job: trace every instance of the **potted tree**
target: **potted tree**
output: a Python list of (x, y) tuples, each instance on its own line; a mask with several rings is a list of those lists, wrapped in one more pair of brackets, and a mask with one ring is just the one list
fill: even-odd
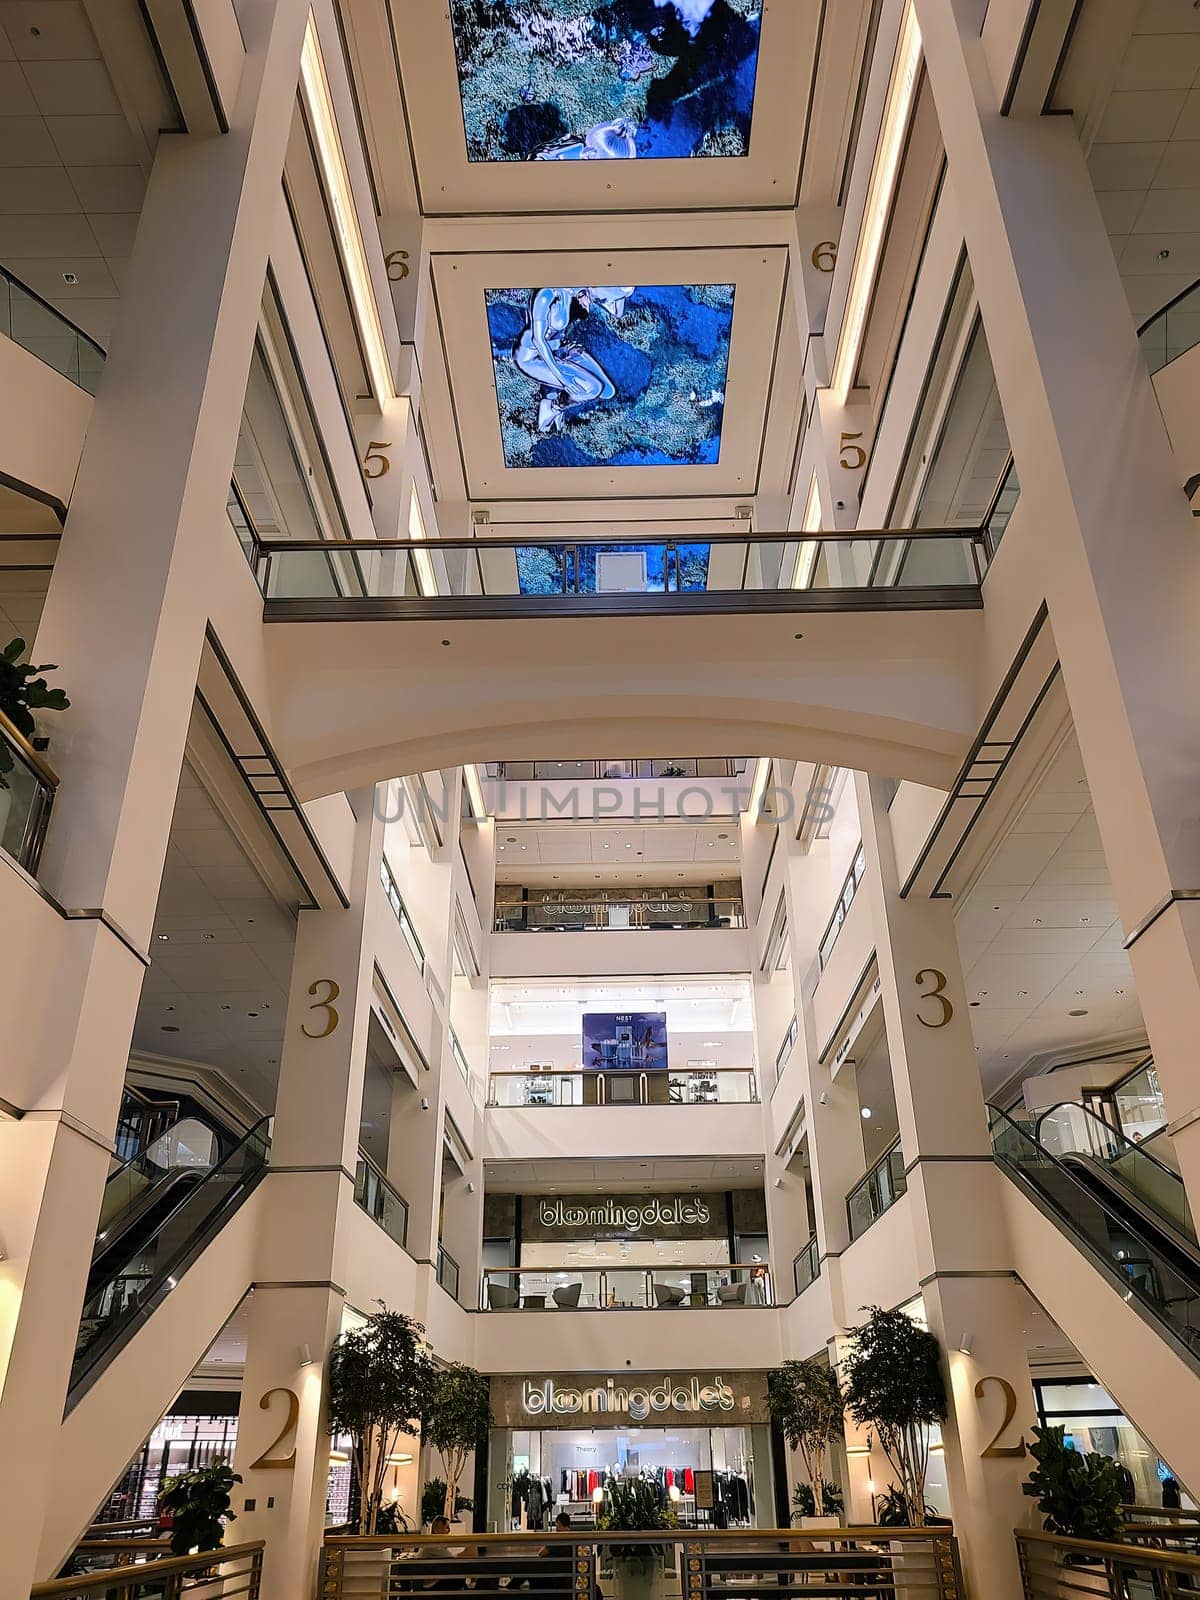
[(490, 1392), (488, 1380), (475, 1369), (462, 1363), (451, 1363), (436, 1373), (422, 1424), (422, 1438), (440, 1452), (445, 1466), (444, 1514), (452, 1521), (456, 1519), (460, 1498), (458, 1490), (469, 1454), (484, 1443), (490, 1422)]
[[(604, 1532), (642, 1532), (665, 1531), (676, 1526), (676, 1514), (661, 1502), (653, 1486), (639, 1478), (628, 1479), (614, 1478), (608, 1484), (602, 1509), (597, 1518), (597, 1528)], [(614, 1543), (608, 1547), (620, 1600), (660, 1600), (664, 1587), (664, 1562), (667, 1546), (648, 1541), (626, 1544)]]
[[(447, 1484), (444, 1478), (434, 1476), (426, 1481), (421, 1494), (421, 1521), (423, 1525), (430, 1525), (436, 1516), (448, 1515), (445, 1509), (447, 1502)], [(455, 1497), (455, 1512), (450, 1521), (460, 1520), (462, 1512), (473, 1510), (473, 1500), (458, 1492)]]
[(798, 1515), (802, 1527), (839, 1526), (840, 1518), (826, 1503), (826, 1471), (831, 1444), (842, 1438), (845, 1405), (836, 1371), (827, 1363), (815, 1357), (804, 1360), (789, 1360), (768, 1375), (768, 1409), (791, 1449), (799, 1453), (806, 1481), (800, 1488), (807, 1488), (811, 1509)]
[[(58, 669), (52, 664), (37, 666), (27, 663), (19, 664), (26, 647), (26, 641), (18, 637), (12, 639), (0, 652), (0, 711), (16, 731), (37, 751), (44, 751), (50, 742), (46, 737), (37, 735), (33, 711), (68, 709), (70, 703), (63, 689), (50, 689), (43, 674)], [(0, 842), (4, 839), (13, 797), (7, 775), (15, 769), (17, 759), (6, 739), (0, 738)]]
[(1079, 1453), (1066, 1438), (1064, 1426), (1034, 1427), (1029, 1452), (1037, 1465), (1023, 1486), (1023, 1494), (1035, 1499), (1046, 1531), (1070, 1537), (1108, 1542), (1118, 1539), (1122, 1525), (1121, 1507), (1123, 1496), (1118, 1465), (1110, 1458), (1094, 1452)]
[(844, 1510), (844, 1496), (841, 1487), (833, 1480), (824, 1480), (822, 1487), (822, 1500), (823, 1512), (820, 1522), (816, 1521), (815, 1499), (812, 1487), (808, 1482), (799, 1482), (793, 1491), (791, 1519), (803, 1527), (810, 1526), (838, 1525)]
[(407, 1316), (383, 1307), (360, 1327), (342, 1334), (330, 1354), (328, 1373), (330, 1434), (349, 1434), (360, 1499), (358, 1532), (369, 1536), (377, 1531), (387, 1465), (401, 1435), (415, 1433), (429, 1401), (434, 1366), (422, 1343), (423, 1326)]
[[(175, 1556), (218, 1550), (223, 1542), (224, 1524), (237, 1519), (231, 1509), (232, 1486), (243, 1481), (240, 1474), (234, 1474), (226, 1458), (218, 1457), (205, 1466), (169, 1477), (160, 1487), (157, 1498), (160, 1516), (170, 1524), (170, 1549)], [(202, 1581), (188, 1588), (189, 1597), (216, 1596), (221, 1593), (222, 1583), (215, 1563), (206, 1573), (198, 1574)]]
[(926, 1525), (925, 1486), (928, 1468), (929, 1429), (947, 1416), (947, 1397), (937, 1338), (902, 1311), (888, 1311), (870, 1306), (866, 1322), (858, 1329), (843, 1363), (846, 1403), (857, 1424), (872, 1428), (898, 1479), (911, 1527)]

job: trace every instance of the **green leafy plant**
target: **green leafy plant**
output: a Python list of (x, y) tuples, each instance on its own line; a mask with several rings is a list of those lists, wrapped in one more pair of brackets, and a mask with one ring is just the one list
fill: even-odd
[(458, 1489), (470, 1452), (483, 1445), (491, 1419), (489, 1381), (475, 1369), (462, 1363), (452, 1363), (437, 1372), (423, 1420), (422, 1437), (440, 1452), (446, 1469), (445, 1514), (452, 1518), (459, 1499)]
[(833, 1481), (823, 1479), (821, 1503), (824, 1510), (818, 1513), (812, 1486), (805, 1482), (797, 1484), (792, 1497), (792, 1520), (822, 1515), (841, 1515), (844, 1510), (844, 1497), (841, 1487)]
[(232, 1486), (243, 1481), (241, 1475), (234, 1473), (226, 1460), (220, 1456), (206, 1466), (168, 1478), (159, 1490), (157, 1501), (160, 1512), (172, 1518), (170, 1545), (174, 1555), (185, 1555), (194, 1550), (206, 1551), (220, 1548), (223, 1536), (223, 1522), (237, 1520), (230, 1509)]
[(1111, 1541), (1119, 1536), (1122, 1523), (1120, 1508), (1124, 1498), (1117, 1464), (1110, 1458), (1094, 1452), (1080, 1453), (1066, 1441), (1064, 1425), (1047, 1427), (1034, 1426), (1029, 1451), (1037, 1465), (1023, 1486), (1023, 1494), (1036, 1499), (1046, 1531), (1077, 1538)]
[(790, 1360), (768, 1374), (768, 1405), (770, 1413), (790, 1447), (800, 1454), (814, 1510), (805, 1515), (825, 1516), (824, 1495), (829, 1447), (843, 1436), (845, 1403), (836, 1371), (825, 1362), (814, 1357), (806, 1360)]
[(398, 1501), (389, 1499), (380, 1506), (376, 1518), (375, 1530), (377, 1535), (398, 1534), (411, 1531), (409, 1521)]
[(349, 1434), (360, 1493), (359, 1532), (370, 1535), (376, 1532), (388, 1459), (402, 1434), (415, 1434), (431, 1397), (435, 1367), (422, 1344), (423, 1325), (406, 1316), (383, 1307), (360, 1327), (343, 1333), (330, 1354), (328, 1373), (330, 1434)]
[(872, 1428), (900, 1482), (911, 1526), (924, 1526), (927, 1519), (925, 1492), (929, 1452), (929, 1429), (947, 1416), (947, 1397), (937, 1338), (902, 1311), (886, 1311), (877, 1306), (867, 1308), (867, 1320), (857, 1331), (843, 1363), (846, 1404), (857, 1424)]
[[(26, 641), (19, 637), (11, 640), (0, 653), (0, 710), (37, 751), (44, 751), (50, 742), (46, 737), (37, 735), (33, 712), (44, 710), (61, 711), (69, 708), (70, 702), (63, 690), (58, 688), (51, 689), (41, 674), (58, 670), (54, 663), (38, 666), (18, 661), (26, 648)], [(5, 775), (13, 769), (16, 758), (5, 742), (0, 741), (0, 789), (7, 789), (9, 785)]]
[(875, 1501), (875, 1514), (877, 1525), (884, 1527), (902, 1527), (910, 1525), (907, 1501), (901, 1489), (893, 1483)]
[[(618, 1478), (609, 1479), (602, 1510), (597, 1518), (597, 1527), (604, 1532), (652, 1532), (674, 1528), (677, 1524), (675, 1513), (662, 1503), (655, 1487), (640, 1478)], [(626, 1545), (615, 1544), (610, 1547), (613, 1559), (643, 1575), (648, 1575), (663, 1561), (664, 1545), (649, 1542)]]
[[(446, 1481), (440, 1477), (432, 1477), (425, 1483), (421, 1497), (421, 1519), (423, 1524), (431, 1524), (435, 1517), (446, 1514), (447, 1486)], [(457, 1493), (455, 1501), (455, 1517), (465, 1511), (473, 1510), (473, 1501), (468, 1497)]]

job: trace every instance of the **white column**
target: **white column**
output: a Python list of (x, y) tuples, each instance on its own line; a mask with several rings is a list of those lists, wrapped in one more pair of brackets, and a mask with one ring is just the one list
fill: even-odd
[[(1020, 1491), (1029, 1464), (1014, 1457), (982, 1456), (1005, 1413), (995, 1409), (1001, 1390), (992, 1383), (977, 1400), (974, 1385), (982, 1378), (1002, 1379), (1016, 1396), (1016, 1413), (1002, 1443), (1014, 1442), (1034, 1423), (1036, 1413), (998, 1187), (1004, 1181), (993, 1161), (950, 904), (926, 899), (902, 899), (887, 808), (890, 793), (877, 780), (855, 775), (867, 870), (860, 893), (868, 894), (876, 929), (876, 950), (911, 1219), (927, 1322), (942, 1344), (948, 1380), (949, 1416), (942, 1432), (952, 1514), (971, 1593), (979, 1600), (1012, 1596), (1021, 1586), (1012, 1529), (1029, 1523), (1031, 1503)], [(966, 1333), (970, 1357), (957, 1350)]]
[[(0, 1050), (0, 1094), (32, 1115), (0, 1126), (0, 1206), (10, 1241), (0, 1272), (0, 1544), (12, 1593), (24, 1592), (35, 1578), (42, 1507), (54, 1492), (49, 1474), (73, 1356), (75, 1333), (141, 984), (143, 952), (149, 943), (209, 602), (206, 554), (214, 538), (230, 537), (224, 507), (293, 104), (307, 7), (302, 0), (261, 0), (241, 7), (247, 57), (229, 134), (219, 137), (161, 136), (118, 318), (34, 652), (36, 659), (56, 661), (73, 706), (56, 729), (54, 760), (63, 777), (41, 876), (61, 905), (90, 912), (88, 920), (58, 924), (25, 885), (6, 924), (11, 948), (27, 952), (0, 972), (0, 1014), (18, 1020)], [(54, 985), (37, 979), (32, 956), (42, 952), (53, 961)]]
[[(245, 1478), (237, 1493), (237, 1538), (266, 1540), (262, 1600), (288, 1600), (311, 1592), (322, 1531), (329, 1459), (325, 1374), (329, 1350), (339, 1331), (344, 1294), (347, 1215), (352, 1212), (374, 957), (367, 935), (369, 896), (378, 884), (383, 827), (372, 790), (352, 796), (357, 822), (349, 908), (301, 912), (281, 1062), (264, 1219), (251, 1305), (235, 1467)], [(296, 1423), (272, 1446), (289, 1414), (290, 1395), (295, 1395)], [(295, 1450), (291, 1466), (252, 1465), (261, 1458), (284, 1459)]]
[[(1195, 710), (1200, 679), (1200, 571), (1195, 530), (1072, 119), (1002, 117), (972, 8), (939, 0), (916, 0), (926, 59), (1021, 488), (1036, 511), (1028, 552), (1031, 587), (1043, 586), (1118, 907), (1128, 934), (1166, 907), (1131, 949), (1137, 987), (1171, 1117), (1186, 1122), (1200, 1111), (1194, 1044), (1200, 1031), (1200, 901), (1174, 898), (1200, 890), (1200, 830), (1195, 826), (1200, 730)], [(1175, 1141), (1194, 1210), (1200, 1212), (1200, 1120), (1193, 1120)]]

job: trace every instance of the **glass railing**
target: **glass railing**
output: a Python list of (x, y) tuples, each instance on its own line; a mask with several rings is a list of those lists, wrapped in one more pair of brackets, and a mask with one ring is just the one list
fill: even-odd
[(460, 1283), (460, 1272), (458, 1264), (439, 1242), (436, 1265), (436, 1278), (439, 1285), (454, 1299), (458, 1300)]
[(854, 859), (818, 949), (818, 958), (821, 969), (827, 964), (843, 924), (865, 874), (866, 860), (865, 852), (860, 842), (856, 851)]
[(793, 1259), (793, 1272), (795, 1293), (799, 1295), (816, 1280), (820, 1272), (820, 1255), (818, 1241), (815, 1234)]
[(488, 1106), (525, 1108), (586, 1106), (747, 1104), (758, 1102), (756, 1075), (752, 1068), (686, 1068), (643, 1071), (614, 1068), (597, 1071), (578, 1069), (520, 1069), (492, 1072), (489, 1079)]
[(0, 847), (28, 873), (36, 874), (58, 782), (57, 776), (41, 756), (4, 715), (0, 712)]
[(360, 1151), (355, 1173), (354, 1201), (399, 1245), (404, 1248), (407, 1243), (409, 1208), (407, 1203), (368, 1157)]
[(742, 928), (746, 925), (742, 898), (691, 896), (681, 891), (660, 898), (630, 897), (582, 898), (564, 897), (496, 903), (494, 924), (495, 932), (540, 932), (721, 929)]
[(1128, 1299), (1140, 1302), (1193, 1352), (1200, 1351), (1200, 1265), (1193, 1266), (1190, 1254), (1164, 1247), (1151, 1229), (1137, 1229), (1122, 1210), (1105, 1200), (1035, 1138), (1032, 1129), (993, 1107), (988, 1110), (994, 1156), (1012, 1178), (1033, 1194), (1067, 1232), (1075, 1237), (1119, 1284)]
[(1182, 1178), (1141, 1144), (1130, 1139), (1081, 1104), (1066, 1101), (1039, 1114), (1031, 1130), (1037, 1141), (1049, 1154), (1070, 1165), (1074, 1161), (1092, 1161), (1115, 1177), (1155, 1214), (1195, 1243), (1197, 1236)]
[(380, 875), (382, 887), (419, 971), (424, 975), (425, 967), (425, 956), (421, 942), (400, 893), (386, 858), (381, 858)]
[(183, 1184), (199, 1182), (219, 1159), (220, 1142), (216, 1131), (197, 1117), (187, 1116), (174, 1122), (141, 1150), (114, 1171), (106, 1182), (99, 1216), (97, 1242), (106, 1241), (121, 1219), (133, 1209), (141, 1210), (152, 1201), (153, 1196), (162, 1194), (167, 1180)]
[(766, 1264), (728, 1264), (608, 1267), (544, 1266), (533, 1268), (488, 1268), (483, 1275), (481, 1310), (510, 1310), (720, 1309), (774, 1304), (771, 1274)]
[[(792, 533), (725, 535), (694, 547), (623, 534), (564, 543), (530, 534), (516, 538), (334, 541), (260, 541), (258, 576), (267, 601), (374, 600), (391, 602), (397, 615), (435, 615), (492, 609), (499, 599), (520, 602), (501, 610), (530, 615), (565, 608), (603, 614), (609, 611), (696, 611), (830, 607), (840, 591), (848, 608), (887, 603), (884, 594), (895, 595), (894, 604), (916, 607), (975, 604), (986, 563), (986, 539), (980, 529), (929, 529), (816, 535), (805, 540)], [(619, 581), (604, 557), (622, 557)]]
[(72, 1377), (72, 1395), (127, 1338), (169, 1291), (212, 1235), (252, 1189), (268, 1166), (270, 1118), (264, 1118), (161, 1219), (148, 1236), (132, 1228), (130, 1243), (117, 1252), (113, 1268), (105, 1272), (104, 1281), (89, 1291), (82, 1310)]
[(908, 1190), (902, 1153), (898, 1141), (880, 1159), (859, 1182), (847, 1197), (846, 1204), (850, 1238), (855, 1240), (868, 1230)]
[(0, 266), (0, 331), (40, 360), (92, 395), (96, 394), (106, 358), (103, 349), (64, 315)]
[(1138, 337), (1152, 375), (1188, 351), (1200, 341), (1200, 278), (1142, 324)]
[(745, 773), (747, 758), (684, 758), (497, 762), (494, 769), (489, 765), (488, 775), (507, 782), (650, 780), (686, 778), (732, 777)]

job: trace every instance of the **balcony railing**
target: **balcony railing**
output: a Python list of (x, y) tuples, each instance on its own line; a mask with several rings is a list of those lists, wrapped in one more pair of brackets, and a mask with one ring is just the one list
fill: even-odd
[(640, 897), (583, 899), (523, 900), (495, 905), (495, 932), (541, 932), (722, 929), (746, 927), (742, 897), (688, 897), (681, 893), (657, 899)]
[(495, 764), (495, 777), (501, 782), (519, 782), (655, 780), (690, 778), (733, 777), (744, 773), (747, 763), (746, 758), (687, 758), (539, 761), (502, 761)]
[(1195, 1593), (1200, 1586), (1200, 1557), (1171, 1550), (1148, 1548), (1138, 1543), (1089, 1541), (1046, 1532), (1017, 1530), (1016, 1535), (1024, 1600), (1130, 1600), (1134, 1597), (1167, 1597)]
[(851, 1240), (858, 1239), (908, 1190), (902, 1153), (898, 1139), (857, 1184), (846, 1198), (847, 1215)]
[(365, 1153), (360, 1152), (355, 1174), (354, 1200), (401, 1248), (407, 1245), (409, 1205)]
[(816, 1280), (820, 1273), (820, 1254), (818, 1241), (815, 1234), (802, 1249), (798, 1252), (793, 1261), (793, 1271), (795, 1294), (799, 1295)]
[(850, 908), (865, 874), (866, 862), (865, 851), (860, 843), (856, 853), (851, 868), (843, 885), (832, 915), (824, 933), (818, 951), (819, 964), (822, 970), (826, 966)]
[(90, 394), (95, 395), (105, 362), (105, 351), (63, 314), (4, 268), (0, 266), (0, 332)]
[(436, 1278), (439, 1285), (454, 1299), (458, 1300), (460, 1283), (460, 1270), (456, 1261), (439, 1242), (436, 1263)]
[[(579, 538), (568, 544), (531, 533), (510, 538), (411, 540), (262, 540), (256, 564), (268, 621), (496, 616), (664, 614), (962, 608), (980, 606), (980, 584), (988, 562), (985, 530), (932, 528), (831, 533), (802, 538), (792, 532), (712, 536), (701, 545), (622, 534)], [(606, 587), (601, 557), (636, 556), (644, 568), (644, 581)]]
[(1143, 324), (1139, 329), (1138, 337), (1152, 375), (1200, 343), (1200, 279), (1197, 279)]
[(488, 1311), (546, 1310), (559, 1311), (603, 1311), (641, 1309), (720, 1309), (774, 1305), (771, 1273), (765, 1264), (724, 1264), (691, 1266), (582, 1268), (578, 1266), (523, 1268), (489, 1268), (483, 1274), (481, 1309)]
[[(260, 1540), (182, 1556), (170, 1556), (107, 1567), (92, 1572), (35, 1584), (30, 1592), (31, 1600), (86, 1600), (94, 1595), (99, 1600), (177, 1600), (181, 1595), (218, 1595), (232, 1599), (258, 1600), (261, 1588), (264, 1541)], [(217, 1567), (221, 1575), (212, 1582), (202, 1581)]]
[(488, 1103), (490, 1107), (552, 1108), (590, 1106), (751, 1104), (759, 1101), (754, 1069), (713, 1067), (640, 1071), (615, 1068), (593, 1071), (578, 1069), (517, 1069), (490, 1073)]
[(0, 711), (0, 846), (31, 876), (36, 872), (59, 779), (53, 770), (4, 714)]

